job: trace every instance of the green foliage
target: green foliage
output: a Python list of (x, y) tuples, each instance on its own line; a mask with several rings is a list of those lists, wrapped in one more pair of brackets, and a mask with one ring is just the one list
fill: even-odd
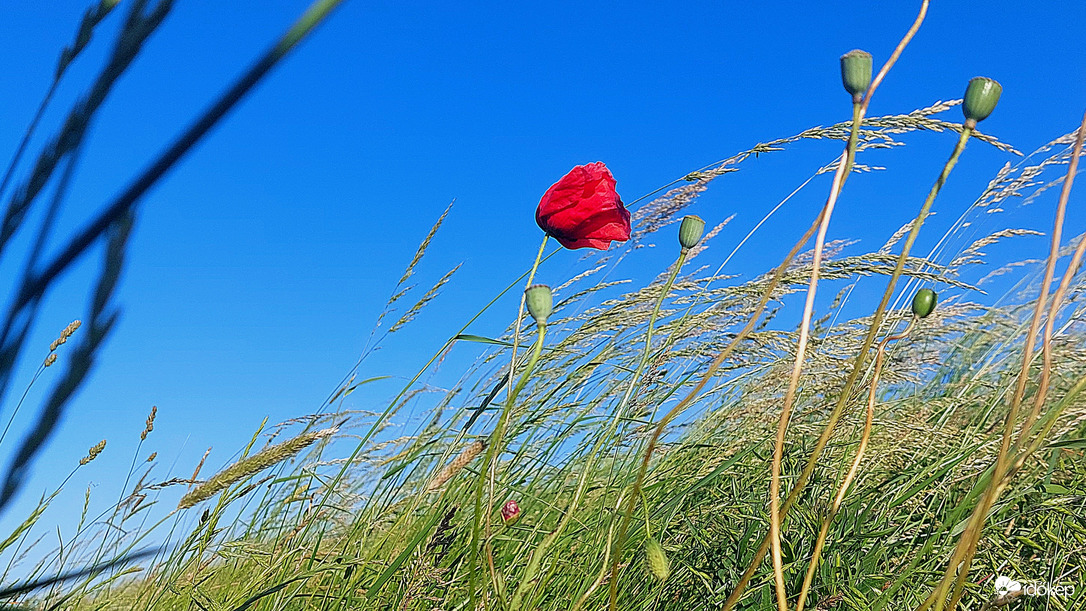
[[(604, 607), (622, 506), (635, 503), (644, 509), (645, 528), (632, 528), (618, 564), (619, 608), (685, 610), (720, 606), (754, 557), (768, 527), (768, 478), (774, 431), (799, 331), (753, 306), (772, 285), (769, 274), (742, 281), (688, 262), (720, 253), (714, 228), (704, 237), (687, 222), (681, 258), (644, 287), (627, 286), (607, 252), (586, 260), (586, 269), (554, 290), (553, 309), (531, 355), (511, 353), (534, 328), (529, 322), (493, 338), (470, 332), (474, 322), (527, 277), (515, 279), (461, 328), (414, 374), (372, 375), (355, 384), (362, 357), (326, 401), (336, 412), (310, 415), (273, 430), (261, 449), (259, 430), (238, 461), (201, 481), (202, 462), (191, 477), (152, 480), (153, 461), (137, 479), (135, 456), (124, 495), (109, 515), (90, 520), (45, 564), (27, 570), (32, 586), (9, 589), (7, 597), (37, 592), (30, 608), (173, 610), (399, 609), (465, 608), (474, 595), (492, 608), (591, 609)], [(985, 262), (981, 247), (1025, 234), (1003, 229), (965, 245), (962, 222), (953, 226), (930, 257), (892, 255), (911, 222), (874, 252), (846, 253), (847, 244), (827, 243), (819, 277), (841, 291), (813, 327), (781, 465), (785, 489), (801, 474), (829, 413), (840, 400), (847, 407), (812, 476), (785, 519), (782, 552), (787, 591), (798, 592), (818, 533), (856, 448), (864, 422), (862, 393), (842, 394), (852, 359), (863, 350), (874, 306), (850, 296), (857, 283), (905, 273), (896, 298), (877, 331), (885, 338), (911, 317), (905, 303), (921, 283), (938, 285), (946, 298), (886, 353), (870, 445), (830, 532), (813, 583), (811, 608), (892, 609), (916, 607), (943, 574), (948, 556), (992, 475), (1008, 393), (1019, 371), (1030, 298), (1012, 292), (999, 307), (967, 302), (972, 268)], [(1075, 394), (1086, 374), (1086, 338), (1080, 327), (1082, 281), (1075, 281), (1052, 352), (1051, 409), (1043, 414), (1047, 443), (1024, 464), (993, 508), (965, 591), (971, 609), (992, 598), (989, 577), (1000, 573), (1069, 582), (1086, 592), (1081, 550), (1085, 548), (1086, 403)], [(716, 179), (736, 171), (751, 156), (780, 153), (799, 140), (848, 140), (849, 122), (763, 143), (686, 175), (634, 210), (634, 247), (678, 219)], [(109, 302), (123, 259), (133, 199), (106, 215), (97, 234), (108, 246), (85, 343), (41, 420), (46, 434), (68, 394), (78, 385), (115, 316)], [(998, 174), (961, 217), (974, 219), (1015, 196), (1039, 197), (1067, 161), (1066, 135)], [(856, 150), (899, 146), (909, 132), (962, 130), (939, 116), (960, 102), (948, 102), (906, 114), (866, 118)], [(667, 427), (637, 498), (631, 491), (650, 430), (702, 377), (711, 361), (752, 318), (758, 324), (727, 359), (689, 409)], [(395, 288), (362, 356), (432, 305), (457, 268), (441, 277), (384, 332), (375, 331), (403, 297), (449, 210), (426, 236)], [(451, 388), (437, 391), (419, 382), (458, 340), (481, 353)], [(812, 273), (812, 256), (804, 252), (786, 267), (767, 298), (780, 308), (796, 302)], [(379, 414), (350, 412), (345, 402), (357, 387), (391, 379), (408, 379)], [(437, 397), (416, 431), (393, 438), (386, 427), (403, 406), (420, 406), (424, 394)], [(55, 492), (0, 543), (0, 551), (21, 555)], [(743, 603), (751, 608), (774, 607), (772, 570), (764, 565), (747, 589)], [(9, 210), (0, 239), (17, 230), (40, 181), (32, 176)], [(69, 55), (79, 52), (113, 4), (103, 3), (87, 15)], [(171, 542), (143, 566), (118, 567), (141, 558), (136, 549), (155, 536)], [(33, 174), (47, 177), (71, 150), (54, 144)], [(266, 61), (273, 63), (314, 23), (309, 13)], [(159, 497), (183, 484), (191, 487), (177, 510), (159, 509)], [(519, 519), (505, 525), (497, 511), (510, 498), (522, 508)], [(964, 136), (1011, 153), (1014, 149), (986, 134)], [(304, 429), (283, 443), (271, 442), (288, 424)], [(1016, 264), (1004, 269), (1030, 284), (1029, 267)], [(74, 137), (78, 139), (97, 106), (88, 104)], [(145, 38), (157, 25), (132, 15)], [(498, 396), (509, 379), (518, 380), (507, 399)], [(251, 86), (262, 73), (254, 70), (238, 86)], [(77, 240), (67, 263), (88, 247)], [(477, 588), (468, 574), (472, 565), (480, 566)], [(22, 465), (39, 447), (29, 442)], [(811, 179), (836, 167), (815, 168)], [(856, 163), (855, 173), (876, 170)], [(871, 373), (860, 371), (858, 389)]]

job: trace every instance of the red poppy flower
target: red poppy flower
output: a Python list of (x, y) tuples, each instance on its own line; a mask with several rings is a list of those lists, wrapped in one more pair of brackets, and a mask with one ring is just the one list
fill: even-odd
[(629, 239), (631, 230), (630, 217), (615, 189), (616, 181), (603, 162), (595, 162), (574, 168), (560, 180), (549, 188), (540, 201), (536, 214), (537, 225), (547, 233), (555, 238), (566, 248), (575, 249), (588, 247), (606, 251), (612, 241), (625, 241)]

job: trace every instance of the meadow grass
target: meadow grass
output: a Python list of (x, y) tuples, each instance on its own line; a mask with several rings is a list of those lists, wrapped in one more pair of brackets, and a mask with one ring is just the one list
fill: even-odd
[[(813, 609), (1082, 608), (1086, 595), (1086, 399), (1086, 338), (1081, 329), (1082, 279), (1075, 275), (1086, 239), (1061, 240), (1059, 211), (1048, 260), (1008, 264), (974, 281), (991, 245), (1032, 233), (1012, 228), (973, 233), (990, 210), (1017, 202), (1048, 202), (1064, 186), (1056, 211), (1065, 207), (1083, 130), (1066, 134), (999, 171), (925, 256), (909, 250), (953, 162), (940, 173), (922, 212), (877, 248), (858, 253), (851, 243), (826, 240), (826, 226), (847, 177), (872, 171), (862, 153), (902, 145), (915, 131), (956, 132), (955, 161), (967, 144), (1018, 151), (951, 118), (960, 101), (940, 102), (907, 114), (867, 117), (867, 103), (890, 63), (853, 107), (853, 120), (769, 141), (692, 172), (631, 204), (635, 228), (629, 245), (584, 256), (579, 273), (556, 283), (554, 310), (545, 323), (496, 310), (554, 256), (545, 241), (535, 263), (462, 324), (416, 372), (364, 372), (365, 357), (436, 302), (456, 267), (423, 292), (408, 285), (450, 210), (443, 212), (402, 274), (359, 359), (316, 413), (255, 433), (236, 461), (213, 470), (201, 461), (190, 475), (162, 474), (155, 455), (138, 461), (144, 443), (154, 443), (152, 409), (118, 501), (102, 515), (88, 516), (89, 488), (76, 534), (53, 553), (41, 553), (40, 520), (68, 479), (0, 542), (7, 559), (2, 598), (32, 609), (557, 609), (786, 609), (799, 604)], [(726, 265), (749, 238), (721, 244), (719, 222), (696, 246), (680, 249), (673, 234), (686, 211), (710, 186), (758, 155), (783, 154), (798, 141), (841, 141), (846, 153), (812, 173), (781, 205), (823, 173), (835, 174), (826, 205), (791, 254), (761, 275), (739, 282)], [(89, 321), (64, 330), (29, 385), (58, 360), (71, 362), (18, 456), (31, 461), (115, 320), (110, 298), (121, 268), (135, 196), (117, 201), (46, 270), (17, 285), (0, 347), (16, 356), (50, 271), (100, 237), (108, 246)], [(161, 159), (174, 161), (335, 3), (320, 2)], [(0, 244), (17, 231), (40, 186), (79, 144), (58, 136), (11, 199)], [(95, 87), (108, 88), (170, 6), (135, 3), (112, 66)], [(675, 246), (675, 262), (641, 287), (619, 278), (624, 258), (650, 239)], [(1077, 593), (1067, 597), (996, 596), (992, 585), (999, 574), (1063, 584)], [(436, 392), (422, 382), (459, 342), (484, 349), (473, 363), (448, 362), (462, 369), (455, 384)], [(409, 381), (378, 411), (350, 410), (356, 389), (385, 380), (394, 373)], [(996, 275), (1012, 275), (1019, 283), (994, 305), (968, 301), (979, 284)], [(88, 14), (70, 54), (63, 54), (57, 80), (114, 4), (104, 1)], [(907, 303), (921, 285), (939, 288), (940, 302), (931, 316), (914, 320)], [(482, 316), (512, 321), (498, 338), (471, 333)], [(817, 282), (834, 287), (836, 299), (813, 315)], [(73, 112), (79, 135), (97, 106), (92, 97)], [(879, 306), (854, 290), (862, 282), (886, 289)], [(521, 515), (506, 524), (498, 510), (508, 499), (517, 501)], [(72, 469), (92, 468), (103, 441)], [(82, 334), (88, 337), (66, 354), (60, 344)], [(18, 488), (18, 473), (9, 473), (5, 496)], [(15, 356), (0, 371), (6, 391)], [(393, 427), (401, 417), (416, 428)]]

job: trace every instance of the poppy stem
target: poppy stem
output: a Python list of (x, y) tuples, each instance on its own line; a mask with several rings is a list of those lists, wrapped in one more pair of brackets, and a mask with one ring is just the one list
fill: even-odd
[[(689, 249), (682, 248), (678, 257), (651, 313), (646, 333), (645, 344), (639, 364), (631, 378), (621, 402), (616, 410), (613, 427), (622, 419), (626, 407), (640, 379), (641, 375), (649, 360), (651, 352), (651, 343), (655, 324), (660, 309), (689, 253)], [(640, 490), (639, 479), (627, 501), (626, 510), (613, 546), (610, 586), (610, 608), (614, 609), (617, 602), (617, 573), (626, 537), (628, 527)], [(646, 529), (648, 525), (648, 516), (646, 512)], [(647, 513), (647, 500), (645, 505)]]
[(654, 326), (662, 304), (668, 294), (688, 254), (688, 249), (683, 248), (660, 294), (657, 298), (648, 323), (645, 344), (639, 364), (631, 377), (626, 391), (605, 434), (599, 437), (588, 457), (587, 462), (581, 473), (576, 490), (557, 527), (547, 535), (532, 552), (526, 569), (519, 585), (513, 596), (510, 608), (514, 610), (519, 609), (524, 596), (532, 584), (544, 554), (565, 529), (575, 514), (575, 510), (582, 497), (587, 484), (589, 475), (594, 472), (595, 462), (600, 455), (603, 444), (611, 438), (622, 419), (623, 412), (632, 394), (649, 359)]
[[(504, 434), (504, 429), (509, 418), (513, 402), (526, 383), (540, 355), (546, 328), (546, 324), (537, 324), (538, 333), (532, 354), (519, 381), (513, 384), (517, 362), (520, 331), (526, 308), (526, 296), (522, 293), (518, 314), (513, 330), (512, 356), (507, 387), (509, 391), (497, 425), (491, 436), (477, 482), (475, 494), (475, 505), (469, 561), (469, 609), (476, 609), (477, 583), (477, 575), (479, 566), (479, 550), (483, 524), (482, 516), (484, 491), (494, 457), (500, 454), (498, 447)], [(542, 260), (549, 236), (545, 233), (527, 280), (526, 289), (533, 285), (535, 275)], [(486, 520), (485, 525), (487, 538), (490, 534), (490, 522)], [(487, 496), (487, 507), (489, 507), (492, 494)], [(491, 478), (491, 494), (494, 482)]]
[[(786, 399), (779, 424), (771, 473), (770, 528), (747, 568), (724, 603), (721, 611), (731, 611), (738, 603), (750, 581), (761, 565), (767, 553), (773, 551), (774, 586), (778, 609), (787, 611), (783, 579), (783, 560), (781, 556), (780, 537), (781, 522), (804, 488), (835, 428), (875, 338), (884, 312), (897, 280), (902, 272), (905, 259), (934, 197), (931, 195), (914, 223), (889, 284), (877, 310), (864, 342), (853, 364), (853, 370), (846, 382), (810, 457), (784, 502), (780, 504), (780, 465), (783, 454), (783, 438), (790, 413), (790, 399)], [(827, 214), (832, 211), (831, 200), (837, 197), (852, 169), (858, 142), (859, 130), (875, 91), (901, 55), (924, 21), (930, 0), (923, 0), (918, 15), (889, 58), (872, 81), (859, 104), (853, 103), (853, 122), (845, 154), (844, 169), (839, 166), (831, 196), (815, 224), (820, 228), (828, 219)], [(812, 267), (812, 279), (807, 295), (812, 298), (819, 266), (817, 259)], [(802, 324), (809, 325), (811, 304), (806, 305)], [(798, 354), (793, 375), (798, 375), (802, 357)], [(959, 149), (952, 157), (951, 168), (960, 153)], [(945, 181), (948, 168), (941, 179)], [(800, 243), (806, 243), (807, 236)], [(825, 237), (820, 231), (820, 239)]]

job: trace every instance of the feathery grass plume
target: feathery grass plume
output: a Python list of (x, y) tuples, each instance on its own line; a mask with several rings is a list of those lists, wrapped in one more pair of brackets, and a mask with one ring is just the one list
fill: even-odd
[(141, 441), (145, 440), (148, 434), (153, 430), (153, 426), (154, 422), (157, 412), (157, 406), (153, 406), (151, 411), (146, 421), (146, 425), (144, 431), (140, 434)]
[(436, 491), (465, 467), (485, 449), (486, 445), (484, 441), (480, 439), (475, 441), (464, 448), (457, 457), (443, 468), (438, 473), (429, 483), (426, 490), (428, 492), (432, 492)]
[(79, 465), (85, 465), (92, 461), (103, 451), (106, 446), (106, 440), (102, 440), (90, 448), (87, 455), (79, 460)]
[(157, 452), (152, 452), (148, 457), (146, 461), (147, 462), (153, 462), (157, 456)]
[(338, 426), (302, 434), (281, 443), (268, 447), (249, 457), (242, 459), (216, 474), (183, 497), (178, 504), (178, 509), (189, 508), (224, 490), (231, 485), (293, 456), (319, 440), (331, 436), (338, 430)]
[(430, 289), (389, 329), (388, 333), (394, 333), (413, 320), (422, 309), (432, 300), (437, 296), (440, 290), (462, 266), (462, 263), (457, 265), (438, 280), (438, 282)]
[(54, 353), (50, 353), (43, 362), (42, 367), (49, 367), (55, 363), (57, 359), (57, 355)]

